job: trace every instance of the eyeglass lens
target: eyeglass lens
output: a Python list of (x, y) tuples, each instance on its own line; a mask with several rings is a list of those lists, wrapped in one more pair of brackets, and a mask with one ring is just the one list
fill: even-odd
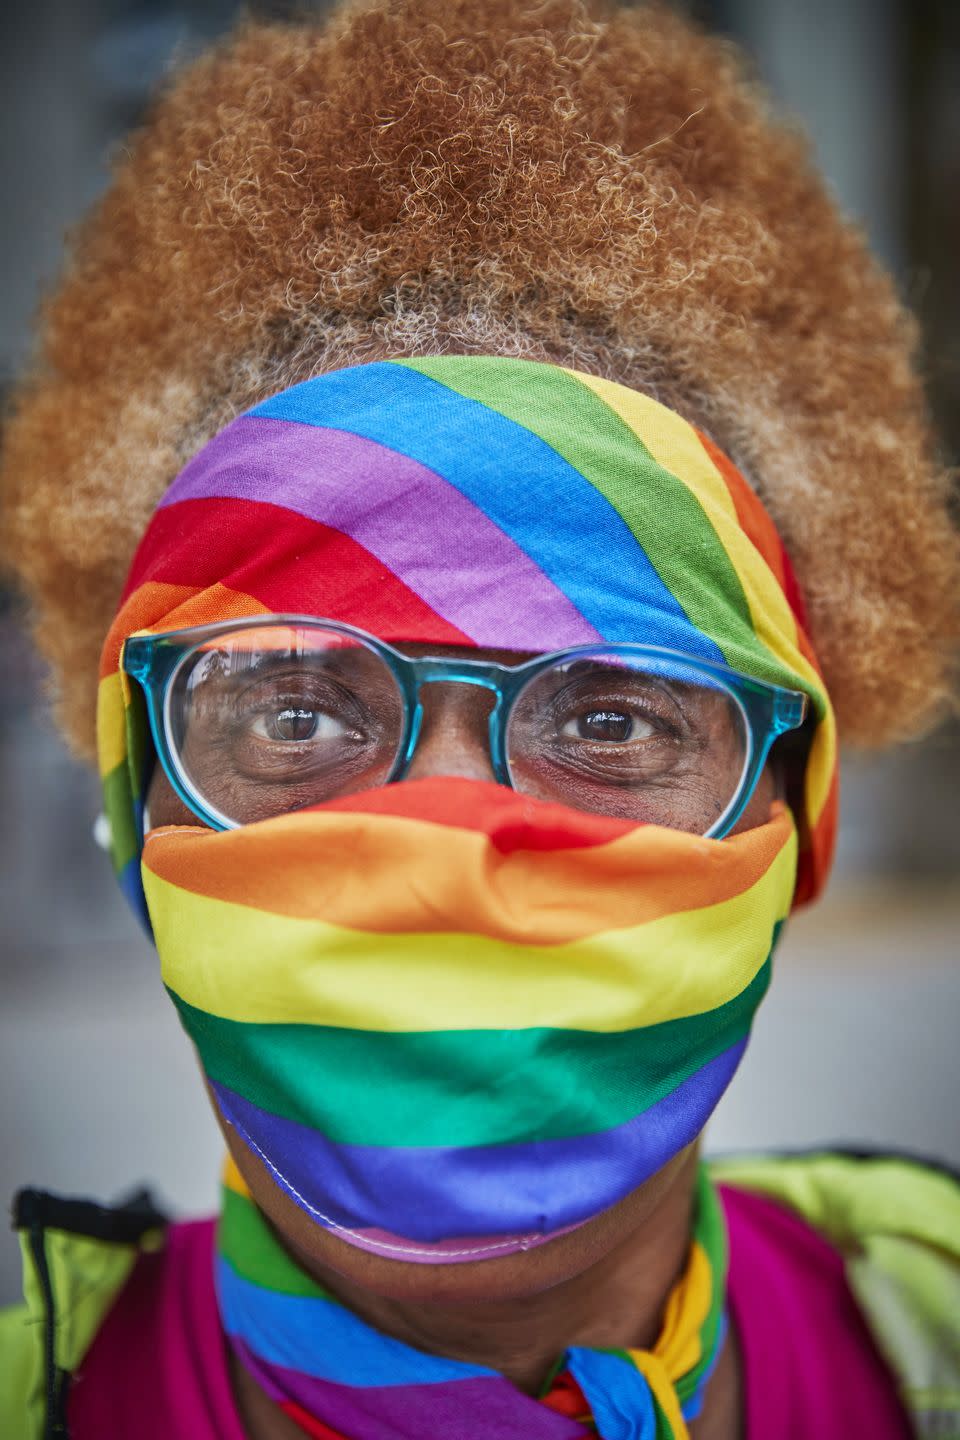
[[(277, 625), (251, 628), (217, 636), (188, 654), (176, 673), (168, 696), (167, 734), (179, 770), (194, 794), (228, 822), (247, 824), (386, 783), (398, 758), (404, 731), (405, 703), (396, 678), (384, 658), (361, 639), (321, 627)], [(678, 661), (642, 659), (600, 651), (561, 660), (533, 675), (515, 700), (506, 728), (506, 754), (511, 783), (522, 792), (589, 811), (705, 834), (728, 807), (739, 787), (748, 753), (748, 732), (739, 702), (721, 683)]]
[(589, 811), (705, 835), (720, 818), (738, 793), (748, 754), (748, 732), (740, 704), (726, 688), (678, 661), (597, 654), (563, 661), (536, 673), (516, 699), (506, 733), (507, 760), (513, 786), (524, 793)]

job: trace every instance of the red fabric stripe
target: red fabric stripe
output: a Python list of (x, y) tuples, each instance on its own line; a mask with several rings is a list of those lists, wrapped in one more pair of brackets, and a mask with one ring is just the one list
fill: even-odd
[(792, 563), (784, 545), (781, 539), (780, 545), (783, 573), (783, 589), (800, 628), (802, 632), (806, 632), (808, 624), (806, 605)]
[(277, 506), (244, 500), (202, 499), (184, 501), (157, 511), (135, 556), (124, 597), (148, 580), (201, 587), (219, 582), (251, 596), (272, 611), (310, 614), (354, 624), (384, 638), (415, 638), (424, 642), (474, 647), (469, 637), (440, 616), (364, 547), (340, 532)]
[(311, 1415), (299, 1405), (292, 1401), (279, 1402), (278, 1408), (292, 1419), (309, 1436), (317, 1440), (350, 1440), (341, 1433), (336, 1431)]
[(526, 797), (493, 782), (446, 776), (410, 780), (324, 802), (323, 811), (391, 815), (462, 829), (469, 828), (484, 833), (496, 849), (506, 855), (520, 850), (545, 852), (602, 845), (640, 828), (635, 822), (581, 812), (572, 812), (565, 807)]
[(820, 819), (807, 838), (808, 842), (800, 851), (798, 858), (798, 872), (793, 904), (796, 908), (816, 898), (823, 888), (830, 868), (835, 847), (839, 802), (839, 771), (835, 765), (828, 795)]
[(548, 1394), (542, 1398), (541, 1404), (559, 1414), (582, 1423), (589, 1422), (592, 1417), (589, 1404), (580, 1387), (568, 1370), (562, 1370), (555, 1376)]

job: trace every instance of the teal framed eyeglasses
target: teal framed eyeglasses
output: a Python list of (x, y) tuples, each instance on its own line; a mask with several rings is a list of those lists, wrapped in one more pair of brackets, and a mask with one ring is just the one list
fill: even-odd
[(497, 782), (534, 797), (600, 813), (723, 839), (744, 813), (776, 738), (802, 725), (808, 702), (803, 694), (745, 676), (723, 665), (642, 643), (577, 646), (508, 665), (466, 655), (412, 655), (348, 624), (302, 615), (268, 615), (131, 638), (125, 642), (121, 666), (142, 689), (156, 753), (176, 794), (203, 824), (222, 830), (263, 820), (405, 778), (422, 733), (424, 686), (440, 683), (479, 687), (490, 695), (485, 723), (491, 770)]

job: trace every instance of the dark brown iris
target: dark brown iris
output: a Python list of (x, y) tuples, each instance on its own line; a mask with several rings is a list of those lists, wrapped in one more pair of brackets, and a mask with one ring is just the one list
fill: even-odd
[(630, 738), (632, 727), (632, 720), (630, 716), (617, 711), (595, 710), (579, 718), (578, 727), (581, 737), (588, 740), (621, 742)]
[(275, 716), (272, 727), (277, 739), (284, 741), (305, 741), (311, 738), (316, 728), (317, 719), (314, 710), (289, 708), (280, 712)]

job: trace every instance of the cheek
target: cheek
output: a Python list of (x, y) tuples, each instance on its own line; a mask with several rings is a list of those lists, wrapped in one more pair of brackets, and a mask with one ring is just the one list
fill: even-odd
[(176, 794), (167, 778), (159, 762), (155, 767), (147, 792), (146, 802), (151, 827), (179, 824), (196, 825), (202, 823), (183, 803)]
[(771, 804), (783, 793), (774, 764), (769, 760), (760, 777), (753, 795), (743, 814), (733, 830), (734, 835), (760, 826), (769, 820)]

